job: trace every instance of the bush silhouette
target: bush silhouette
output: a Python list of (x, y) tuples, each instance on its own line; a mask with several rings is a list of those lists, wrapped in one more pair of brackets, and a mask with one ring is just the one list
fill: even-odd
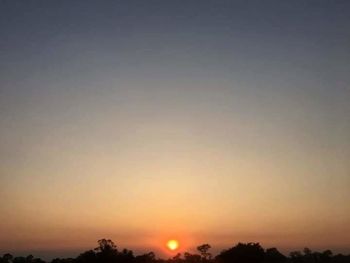
[[(157, 258), (155, 254), (151, 252), (136, 256), (134, 255), (133, 251), (126, 249), (119, 250), (113, 241), (109, 239), (100, 239), (96, 248), (84, 252), (75, 258), (54, 258), (50, 263), (346, 263), (350, 263), (350, 255), (344, 255), (340, 254), (334, 255), (329, 249), (322, 252), (314, 252), (307, 248), (302, 251), (294, 251), (290, 253), (289, 257), (286, 257), (275, 248), (269, 248), (265, 250), (261, 247), (259, 243), (239, 243), (235, 246), (223, 251), (213, 258), (209, 250), (212, 247), (208, 244), (204, 244), (197, 247), (197, 251), (201, 254), (192, 254), (185, 251), (183, 255), (179, 253), (173, 257), (166, 260)], [(36, 258), (32, 255), (24, 257), (14, 257), (8, 253), (0, 257), (0, 263), (48, 263), (39, 258)]]
[(239, 262), (240, 263), (258, 263), (263, 262), (264, 258), (264, 250), (260, 245), (259, 243), (250, 243), (244, 244), (239, 242), (236, 246), (231, 248), (227, 250), (222, 251), (216, 258), (218, 262), (223, 263)]

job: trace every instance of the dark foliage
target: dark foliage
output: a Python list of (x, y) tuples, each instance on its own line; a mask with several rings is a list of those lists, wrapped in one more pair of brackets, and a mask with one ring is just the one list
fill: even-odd
[[(125, 249), (119, 250), (112, 240), (106, 239), (102, 239), (98, 241), (98, 247), (92, 250), (85, 251), (75, 258), (55, 258), (50, 263), (350, 263), (350, 255), (345, 255), (339, 254), (335, 255), (329, 250), (321, 252), (314, 252), (307, 248), (302, 251), (294, 251), (290, 253), (289, 257), (286, 257), (275, 248), (269, 248), (265, 250), (261, 247), (259, 243), (239, 243), (235, 246), (221, 252), (214, 259), (209, 251), (211, 247), (209, 244), (204, 244), (197, 247), (199, 254), (193, 254), (186, 252), (182, 255), (178, 254), (171, 258), (166, 260), (156, 258), (155, 254), (151, 252), (141, 255), (135, 256), (131, 250)], [(0, 263), (49, 263), (31, 255), (24, 257), (15, 257), (7, 253), (0, 257)]]
[(236, 246), (222, 252), (216, 257), (216, 260), (220, 263), (232, 262), (247, 263), (259, 263), (263, 262), (265, 253), (264, 254), (264, 249), (261, 247), (259, 243), (250, 243), (246, 244), (240, 243), (236, 245)]

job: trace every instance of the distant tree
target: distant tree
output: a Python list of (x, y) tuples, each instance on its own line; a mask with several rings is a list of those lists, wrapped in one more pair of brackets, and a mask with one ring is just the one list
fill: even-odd
[(7, 253), (5, 254), (4, 254), (2, 258), (2, 262), (6, 263), (10, 263), (13, 259), (13, 256), (11, 254)]
[[(89, 251), (84, 252), (77, 257), (75, 261), (78, 263), (93, 263), (97, 261), (97, 257), (96, 253), (92, 250), (87, 250)], [(57, 262), (51, 262), (54, 263), (65, 263), (58, 259), (57, 258)]]
[[(32, 263), (47, 263), (45, 261), (39, 258), (33, 258), (31, 262)], [(68, 259), (67, 259), (65, 263), (70, 263), (74, 262), (73, 261), (74, 260), (70, 259), (71, 261), (69, 262)]]
[(135, 262), (138, 263), (151, 263), (155, 262), (155, 254), (152, 252), (151, 252), (141, 255), (135, 257)]
[(191, 254), (187, 252), (185, 252), (184, 255), (184, 261), (187, 263), (201, 263), (202, 258), (201, 257), (200, 255), (196, 254)]
[(260, 245), (259, 243), (248, 243), (244, 244), (239, 242), (236, 246), (231, 248), (227, 250), (222, 251), (216, 258), (218, 262), (223, 263), (230, 263), (234, 262), (243, 263), (259, 263), (263, 261), (264, 259), (264, 250)]
[(51, 263), (74, 263), (78, 261), (78, 258), (83, 254), (80, 254), (76, 259), (68, 258), (56, 258), (52, 259)]
[(200, 253), (202, 257), (202, 259), (206, 260), (210, 260), (212, 258), (212, 254), (208, 252), (211, 247), (209, 244), (204, 244), (199, 246), (198, 245), (197, 249)]
[(133, 262), (135, 257), (134, 258), (133, 251), (127, 249), (123, 249), (122, 252), (118, 253), (117, 254), (117, 260), (118, 262), (127, 263), (131, 263)]
[(310, 249), (306, 247), (303, 249), (304, 256), (305, 255), (311, 255), (312, 253), (311, 249)]
[(308, 248), (306, 246), (303, 250), (304, 255), (303, 256), (303, 261), (305, 262), (312, 263), (316, 263), (315, 260), (313, 252)]
[(97, 241), (99, 246), (95, 248), (95, 251), (102, 252), (113, 251), (113, 252), (117, 251), (117, 248), (113, 241), (109, 239), (102, 239)]
[(12, 262), (15, 263), (26, 263), (26, 258), (21, 256), (19, 257), (15, 257)]
[(32, 255), (28, 255), (25, 259), (27, 263), (32, 263), (34, 260), (34, 256)]
[(181, 257), (181, 253), (177, 253), (174, 257), (170, 259), (170, 262), (173, 263), (182, 263), (182, 261), (183, 261)]
[(265, 257), (264, 261), (266, 262), (273, 263), (278, 263), (283, 262), (287, 260), (287, 257), (282, 254), (275, 248), (267, 248), (265, 252)]
[[(132, 250), (125, 249), (118, 251), (117, 246), (109, 239), (102, 239), (98, 241), (98, 247), (92, 250), (85, 251), (75, 258), (55, 258), (49, 263), (350, 263), (350, 255), (333, 255), (332, 251), (326, 250), (322, 252), (312, 251), (308, 248), (304, 248), (302, 252), (298, 251), (291, 252), (289, 257), (286, 257), (275, 248), (269, 248), (265, 250), (261, 247), (259, 243), (239, 243), (233, 247), (223, 251), (212, 260), (211, 252), (209, 254), (210, 245), (206, 244), (196, 247), (200, 254), (193, 254), (186, 252), (183, 256), (179, 253), (173, 257), (167, 260), (161, 259), (156, 259), (155, 253), (151, 252), (137, 256), (134, 255)], [(14, 257), (10, 254), (4, 254), (0, 259), (0, 263), (47, 263), (39, 258), (34, 258), (33, 255)]]
[(303, 262), (303, 256), (301, 252), (299, 251), (293, 251), (291, 252), (290, 253), (290, 260), (294, 263), (299, 263)]
[(323, 252), (320, 255), (320, 262), (323, 263), (328, 263), (330, 262), (332, 258), (332, 254), (333, 254), (331, 250), (327, 250)]
[(121, 261), (119, 260), (118, 259), (118, 251), (116, 246), (112, 240), (108, 239), (102, 239), (97, 241), (99, 246), (94, 249), (96, 252), (96, 258), (97, 262), (102, 263), (116, 263)]

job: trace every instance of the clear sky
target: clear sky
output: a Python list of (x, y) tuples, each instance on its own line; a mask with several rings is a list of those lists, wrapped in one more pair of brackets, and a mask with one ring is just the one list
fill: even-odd
[(306, 247), (347, 252), (350, 248), (350, 0), (286, 1), (220, 1), (132, 1), (0, 0), (0, 252), (14, 252), (27, 251), (65, 256), (62, 251), (79, 251), (96, 246), (96, 240), (104, 237), (113, 239), (119, 246), (135, 249), (153, 250), (161, 254), (165, 241), (170, 238), (179, 239), (183, 251), (205, 242), (209, 243), (218, 251), (239, 242), (257, 241), (265, 247), (275, 246), (285, 251)]

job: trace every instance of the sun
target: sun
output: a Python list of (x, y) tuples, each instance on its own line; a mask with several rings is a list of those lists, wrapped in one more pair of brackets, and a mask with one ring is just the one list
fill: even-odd
[(177, 249), (179, 246), (179, 242), (176, 240), (173, 239), (168, 241), (167, 242), (166, 246), (169, 247), (167, 248), (173, 251)]

